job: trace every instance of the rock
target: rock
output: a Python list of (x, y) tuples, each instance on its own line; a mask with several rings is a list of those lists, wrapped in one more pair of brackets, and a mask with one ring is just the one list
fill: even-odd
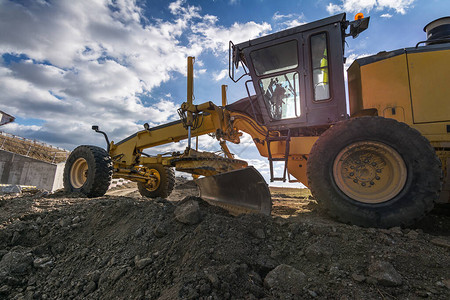
[(211, 290), (211, 288), (209, 284), (207, 283), (205, 283), (201, 285), (199, 289), (200, 293), (205, 295), (208, 294)]
[(0, 273), (5, 273), (13, 275), (23, 275), (27, 273), (31, 268), (33, 261), (31, 253), (25, 252), (11, 251), (4, 255), (0, 263)]
[(119, 268), (121, 269), (114, 270), (111, 274), (110, 278), (113, 283), (114, 283), (122, 277), (127, 271), (127, 269), (125, 268)]
[(450, 249), (450, 240), (448, 238), (442, 237), (437, 237), (439, 238), (435, 238), (430, 241), (432, 244), (446, 248)]
[(90, 273), (88, 273), (88, 279), (89, 277), (90, 281), (92, 281), (96, 283), (98, 283), (101, 275), (102, 273), (98, 270), (96, 270)]
[(368, 227), (367, 232), (371, 234), (376, 234), (376, 232), (377, 232), (375, 228), (369, 228)]
[(352, 277), (356, 282), (363, 282), (367, 279), (366, 278), (364, 275), (356, 274), (358, 273), (354, 273), (353, 272)]
[(191, 200), (181, 204), (176, 208), (174, 213), (175, 215), (176, 220), (184, 224), (192, 225), (200, 222), (201, 218), (200, 210), (198, 202), (193, 200)]
[(258, 285), (262, 285), (263, 283), (263, 282), (259, 274), (253, 271), (251, 271), (248, 275), (250, 280)]
[(111, 271), (107, 270), (103, 272), (102, 271), (100, 275), (97, 283), (99, 287), (102, 287), (107, 286), (108, 280), (110, 276), (110, 272)]
[(145, 268), (145, 267), (153, 262), (153, 259), (151, 258), (144, 258), (142, 259), (135, 259), (135, 265), (138, 269), (142, 270), (141, 269)]
[(204, 270), (204, 272), (206, 276), (214, 288), (217, 288), (219, 284), (219, 280), (217, 274), (212, 270), (207, 269), (209, 270)]
[(294, 294), (300, 294), (306, 281), (306, 275), (302, 272), (289, 265), (282, 264), (278, 266), (267, 274), (264, 280), (264, 285), (269, 289), (275, 289), (285, 291)]
[(400, 227), (392, 227), (394, 228), (390, 228), (389, 231), (391, 234), (398, 235), (403, 235), (403, 233)]
[(61, 242), (59, 243), (57, 243), (51, 246), (51, 249), (54, 254), (61, 254), (65, 251), (65, 247), (66, 247), (63, 242), (62, 244)]
[(410, 230), (406, 235), (406, 237), (410, 238), (408, 239), (416, 240), (418, 238), (419, 234), (418, 232), (414, 230)]
[(329, 258), (331, 257), (333, 253), (333, 249), (327, 246), (328, 245), (323, 245), (319, 242), (314, 244), (313, 244), (306, 248), (305, 253), (305, 254), (308, 259), (309, 260), (313, 262), (320, 262), (325, 258)]
[(319, 295), (314, 291), (312, 290), (308, 290), (308, 292), (311, 296), (315, 298), (316, 297)]
[(1, 295), (5, 296), (9, 294), (11, 290), (11, 287), (7, 285), (2, 285), (0, 288), (0, 297)]
[(259, 239), (265, 239), (266, 235), (265, 237), (265, 233), (263, 229), (259, 228), (255, 230), (254, 229), (253, 234), (254, 236)]
[(83, 289), (84, 293), (85, 296), (93, 292), (97, 287), (96, 283), (92, 281), (89, 281), (84, 287)]
[(48, 226), (46, 225), (44, 225), (40, 228), (39, 233), (41, 237), (47, 235), (50, 231)]
[(16, 245), (18, 241), (20, 238), (20, 233), (19, 231), (15, 231), (11, 240), (11, 244), (14, 245)]
[(164, 223), (158, 224), (154, 230), (154, 235), (159, 238), (161, 238), (167, 235), (168, 233), (166, 227), (167, 226)]
[(442, 281), (445, 286), (450, 290), (450, 279), (447, 279)]
[(135, 233), (135, 237), (139, 238), (140, 237), (143, 235), (143, 228), (138, 228), (140, 229), (137, 229)]
[(424, 290), (419, 290), (415, 292), (417, 296), (424, 298), (428, 298), (431, 294), (431, 293)]
[(42, 258), (36, 258), (33, 262), (33, 266), (36, 268), (44, 268), (51, 267), (53, 264), (53, 260), (52, 262), (51, 257), (44, 257)]
[(315, 235), (328, 235), (331, 231), (332, 230), (331, 227), (325, 226), (315, 226), (311, 228), (311, 232)]
[(369, 266), (368, 271), (368, 275), (376, 279), (378, 284), (385, 286), (400, 286), (402, 283), (402, 277), (394, 268), (389, 262), (381, 261), (375, 261)]
[(263, 255), (259, 255), (255, 262), (255, 266), (261, 271), (264, 272), (268, 272), (276, 267), (279, 263), (278, 263), (273, 259), (270, 257)]
[(59, 221), (59, 225), (62, 227), (66, 227), (69, 226), (72, 222), (71, 218), (69, 217), (65, 217), (67, 218), (64, 218)]

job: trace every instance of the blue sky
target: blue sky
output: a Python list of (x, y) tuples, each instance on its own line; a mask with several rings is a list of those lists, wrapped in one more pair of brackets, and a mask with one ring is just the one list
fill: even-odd
[[(227, 48), (229, 40), (239, 42), (346, 11), (350, 20), (356, 12), (361, 12), (371, 17), (370, 27), (355, 40), (349, 39), (346, 53), (349, 62), (360, 56), (411, 46), (426, 38), (423, 28), (427, 23), (437, 18), (450, 15), (450, 0), (325, 0), (309, 1), (237, 0), (189, 1), (77, 0), (24, 0), (18, 1), (0, 0), (0, 109), (16, 117), (16, 122), (3, 126), (1, 130), (32, 139), (36, 139), (70, 150), (80, 144), (104, 145), (103, 137), (90, 131), (91, 125), (96, 124), (109, 133), (111, 139), (117, 141), (142, 128), (144, 122), (156, 125), (177, 119), (176, 109), (185, 101), (186, 80), (185, 73), (187, 55), (196, 56), (195, 71), (195, 95), (197, 103), (211, 100), (220, 104), (220, 84), (229, 84), (229, 101), (233, 102), (246, 96), (242, 81), (234, 85), (226, 75), (228, 60)], [(230, 147), (241, 157), (247, 159), (267, 177), (268, 162), (259, 156), (248, 137), (240, 145)], [(209, 137), (203, 137), (200, 145), (206, 150), (216, 149)], [(183, 149), (186, 145), (182, 142), (166, 146), (162, 150)]]

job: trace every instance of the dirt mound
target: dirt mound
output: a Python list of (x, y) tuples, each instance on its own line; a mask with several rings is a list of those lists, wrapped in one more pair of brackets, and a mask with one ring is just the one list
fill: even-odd
[[(383, 229), (363, 228), (337, 223), (323, 216), (309, 197), (277, 191), (274, 195), (274, 216), (247, 215), (233, 217), (219, 208), (210, 206), (195, 196), (190, 196), (179, 202), (160, 199), (150, 200), (139, 196), (131, 197), (112, 195), (96, 199), (81, 198), (77, 195), (24, 196), (0, 201), (0, 298), (13, 299), (314, 299), (414, 299), (420, 297), (450, 299), (450, 242), (447, 236), (435, 236), (418, 229)], [(448, 222), (449, 217), (439, 215), (436, 222)], [(286, 199), (291, 197), (294, 201), (290, 211)]]

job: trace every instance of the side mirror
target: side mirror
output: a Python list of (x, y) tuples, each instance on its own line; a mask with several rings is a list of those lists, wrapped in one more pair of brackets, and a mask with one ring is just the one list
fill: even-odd
[(351, 36), (354, 38), (356, 38), (360, 33), (364, 31), (368, 28), (369, 24), (370, 17), (365, 17), (367, 18), (363, 18), (353, 21), (349, 22), (348, 25), (350, 25), (349, 33), (345, 35), (346, 37)]

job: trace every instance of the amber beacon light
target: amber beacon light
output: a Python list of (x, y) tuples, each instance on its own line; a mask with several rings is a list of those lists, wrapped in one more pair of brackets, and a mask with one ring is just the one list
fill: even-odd
[(354, 18), (356, 20), (363, 19), (364, 17), (363, 13), (357, 13)]

